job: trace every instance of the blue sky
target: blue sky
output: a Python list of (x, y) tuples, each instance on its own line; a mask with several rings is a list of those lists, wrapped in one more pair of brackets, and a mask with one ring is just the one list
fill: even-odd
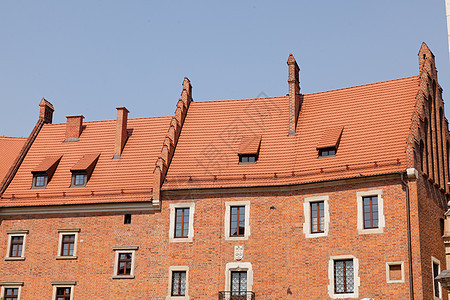
[[(28, 136), (37, 120), (40, 100), (43, 96), (55, 106), (54, 123), (65, 122), (65, 115), (83, 114), (86, 121), (116, 118), (115, 106), (126, 106), (130, 111), (130, 118), (170, 115), (174, 112), (184, 75), (192, 81), (194, 100), (198, 101), (257, 97), (262, 93), (272, 97), (287, 94), (287, 60), (289, 53), (293, 53), (300, 67), (301, 92), (310, 93), (415, 75), (418, 73), (417, 53), (422, 41), (427, 42), (436, 57), (440, 83), (444, 90), (444, 100), (450, 97), (450, 72), (444, 0), (412, 0), (272, 1), (123, 1), (107, 0), (49, 1), (1, 0), (0, 5), (0, 96), (1, 102), (0, 135), (13, 136)], [(450, 117), (450, 104), (446, 108), (446, 116)]]

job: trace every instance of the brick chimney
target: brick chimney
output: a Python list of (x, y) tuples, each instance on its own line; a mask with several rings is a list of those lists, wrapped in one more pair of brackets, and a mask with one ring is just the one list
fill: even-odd
[(42, 99), (39, 105), (40, 107), (39, 120), (41, 120), (45, 123), (47, 123), (51, 124), (52, 122), (52, 117), (54, 110), (54, 108), (52, 104), (43, 98)]
[(79, 115), (75, 115), (71, 116), (66, 116), (67, 119), (66, 126), (65, 142), (73, 142), (78, 141), (79, 136), (81, 135), (82, 129), (82, 125), (84, 117), (85, 116)]
[(120, 158), (121, 155), (125, 144), (127, 139), (127, 120), (129, 111), (124, 107), (116, 107), (117, 111), (116, 129), (115, 144), (114, 154), (113, 158), (116, 159)]
[(289, 88), (289, 136), (294, 136), (296, 130), (299, 112), (302, 104), (300, 92), (299, 71), (299, 67), (294, 57), (291, 53), (287, 61), (289, 74), (288, 80)]

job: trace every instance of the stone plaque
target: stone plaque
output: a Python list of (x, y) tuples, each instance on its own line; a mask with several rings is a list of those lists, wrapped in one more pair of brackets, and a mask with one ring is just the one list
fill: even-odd
[(234, 255), (234, 259), (239, 261), (243, 259), (243, 250), (244, 252), (243, 246), (235, 246)]

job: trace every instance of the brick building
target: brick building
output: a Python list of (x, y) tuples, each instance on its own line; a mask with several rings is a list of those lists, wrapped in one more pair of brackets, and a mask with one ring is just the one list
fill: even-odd
[(1, 154), (0, 253), (4, 258), (0, 264), (1, 295), (6, 299), (362, 299), (448, 299), (447, 293), (435, 278), (440, 274), (445, 287), (446, 254), (444, 239), (450, 235), (450, 225), (445, 223), (448, 195), (450, 140), (433, 54), (424, 43), (419, 52), (419, 75), (377, 83), (312, 94), (300, 94), (299, 66), (291, 54), (288, 59), (288, 95), (279, 97), (201, 102), (193, 101), (190, 81), (186, 79), (173, 117), (128, 119), (128, 109), (119, 106), (116, 120), (84, 122), (84, 116), (67, 116), (67, 123), (52, 124), (53, 107), (46, 99), (41, 100), (39, 119), (28, 139), (0, 138)]

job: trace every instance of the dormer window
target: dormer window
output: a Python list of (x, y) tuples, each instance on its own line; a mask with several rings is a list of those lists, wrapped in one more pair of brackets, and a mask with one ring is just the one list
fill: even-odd
[(46, 158), (37, 166), (32, 170), (33, 177), (32, 182), (32, 188), (45, 188), (51, 179), (57, 167), (62, 156), (52, 156)]
[(321, 158), (328, 157), (332, 157), (336, 155), (342, 134), (343, 130), (343, 126), (337, 126), (339, 127), (329, 128), (323, 131), (321, 140), (320, 141), (316, 149), (318, 150), (318, 157)]
[(101, 154), (87, 154), (82, 157), (71, 169), (72, 175), (71, 187), (85, 187), (88, 182), (91, 176), (100, 155)]
[(261, 136), (257, 135), (255, 136), (246, 136), (242, 138), (238, 152), (239, 160), (239, 164), (252, 164), (256, 163), (258, 159), (260, 146), (261, 142)]

